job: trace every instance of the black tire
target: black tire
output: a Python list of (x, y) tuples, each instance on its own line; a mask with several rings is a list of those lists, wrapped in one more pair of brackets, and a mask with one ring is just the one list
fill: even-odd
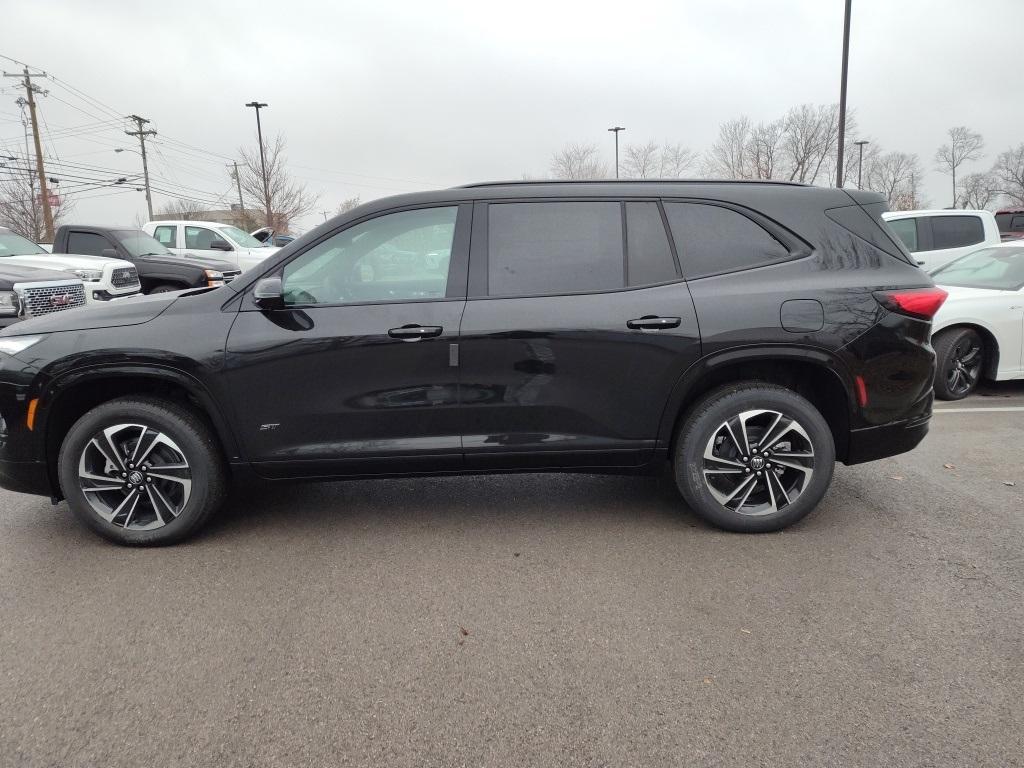
[[(676, 435), (673, 465), (676, 483), (684, 499), (696, 514), (716, 527), (731, 531), (749, 533), (776, 531), (797, 522), (817, 506), (830, 485), (835, 463), (835, 445), (829, 426), (818, 410), (803, 397), (781, 386), (756, 382), (739, 382), (715, 389), (701, 398), (682, 419)], [(770, 412), (747, 419), (748, 445), (737, 450), (741, 435), (732, 440), (724, 426), (732, 419), (738, 427), (739, 414), (761, 410)], [(753, 488), (741, 499), (738, 494), (734, 500), (743, 511), (726, 506), (714, 494), (728, 498), (731, 484), (742, 485), (752, 481)], [(782, 432), (788, 421), (774, 422), (774, 414), (794, 420), (798, 428)], [(771, 441), (762, 448), (757, 443), (770, 434), (777, 434), (788, 439)], [(705, 459), (705, 450), (728, 459)], [(786, 454), (803, 454), (812, 453), (812, 458), (792, 458)], [(762, 476), (750, 471), (760, 460)], [(773, 448), (787, 463), (770, 455)], [(787, 488), (793, 500), (783, 502)], [(706, 467), (716, 474), (705, 475)], [(709, 485), (719, 485), (714, 491)]]
[[(58, 473), (62, 491), (71, 509), (77, 517), (96, 533), (119, 544), (140, 546), (172, 544), (184, 540), (198, 531), (222, 504), (227, 492), (227, 473), (219, 444), (208, 426), (196, 413), (181, 405), (156, 398), (139, 396), (111, 401), (100, 405), (85, 414), (71, 427), (62, 444), (58, 459)], [(105, 429), (119, 425), (143, 425), (165, 436), (172, 441), (176, 453), (184, 458), (190, 483), (187, 493), (182, 489), (182, 505), (175, 516), (167, 513), (168, 507), (161, 507), (166, 514), (160, 516), (154, 508), (158, 501), (140, 480), (137, 488), (140, 500), (135, 526), (149, 518), (152, 525), (163, 524), (149, 530), (126, 527), (132, 520), (123, 519), (125, 526), (107, 520), (94, 508), (82, 486), (79, 474), (80, 464), (99, 455), (91, 441)], [(100, 503), (110, 499), (110, 507), (132, 495), (126, 490), (117, 489), (89, 495)], [(113, 461), (108, 460), (110, 483), (130, 483), (114, 467)], [(148, 482), (166, 485), (169, 480), (160, 480), (160, 474), (151, 478), (142, 473)], [(173, 483), (167, 493), (169, 498), (180, 485)], [(158, 443), (152, 454), (169, 449)], [(121, 455), (118, 462), (128, 461), (128, 455)], [(153, 473), (159, 469), (153, 459)]]
[(933, 337), (933, 344), (936, 354), (936, 369), (934, 387), (936, 397), (943, 400), (961, 400), (974, 392), (981, 377), (986, 352), (984, 340), (978, 332), (970, 328), (951, 328), (943, 331)]
[(185, 286), (176, 285), (170, 284), (161, 284), (153, 287), (146, 293), (153, 294), (183, 290), (187, 287)]

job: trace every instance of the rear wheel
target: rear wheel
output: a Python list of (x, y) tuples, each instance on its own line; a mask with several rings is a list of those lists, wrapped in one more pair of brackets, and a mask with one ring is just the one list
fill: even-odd
[(764, 532), (778, 530), (796, 522), (816, 507), (830, 485), (835, 459), (834, 441), (827, 422), (813, 405), (795, 392), (772, 384), (745, 382), (724, 386), (705, 395), (682, 420), (676, 440), (674, 467), (677, 484), (688, 505), (701, 517), (720, 528), (740, 532)]
[(936, 372), (934, 386), (936, 396), (943, 400), (957, 400), (965, 398), (975, 390), (980, 379), (985, 352), (984, 341), (978, 332), (969, 328), (955, 328), (941, 332), (932, 340), (936, 353)]
[(119, 399), (98, 406), (81, 417), (68, 432), (58, 457), (60, 486), (74, 514), (98, 534), (118, 543), (133, 545), (156, 545), (178, 542), (197, 531), (222, 502), (226, 491), (226, 475), (219, 447), (209, 428), (196, 414), (179, 405), (152, 398)]

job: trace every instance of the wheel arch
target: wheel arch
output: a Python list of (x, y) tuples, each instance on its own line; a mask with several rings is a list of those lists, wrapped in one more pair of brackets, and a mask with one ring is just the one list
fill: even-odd
[(824, 350), (801, 347), (747, 347), (722, 351), (697, 361), (682, 375), (673, 388), (661, 417), (657, 446), (672, 453), (679, 424), (700, 397), (714, 388), (731, 382), (758, 381), (785, 386), (804, 396), (822, 413), (833, 435), (837, 461), (844, 461), (847, 453), (852, 414), (856, 406), (853, 379), (846, 367), (839, 359)]
[(1000, 355), (999, 345), (997, 336), (984, 322), (973, 319), (966, 319), (952, 322), (933, 332), (933, 338), (945, 333), (966, 329), (973, 330), (981, 336), (984, 342), (984, 352), (982, 372), (983, 377), (989, 379), (995, 379), (998, 371)]
[(56, 459), (65, 435), (77, 419), (89, 410), (105, 402), (132, 395), (157, 395), (185, 405), (194, 411), (209, 424), (229, 462), (239, 454), (238, 441), (212, 395), (200, 381), (184, 372), (159, 365), (130, 365), (93, 367), (71, 371), (51, 381), (39, 398), (47, 406), (40, 409), (38, 429), (43, 438), (43, 456), (55, 495), (60, 494)]

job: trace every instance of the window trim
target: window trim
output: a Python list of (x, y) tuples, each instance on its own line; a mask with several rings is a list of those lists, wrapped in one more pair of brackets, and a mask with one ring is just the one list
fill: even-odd
[[(648, 196), (630, 197), (593, 196), (539, 197), (526, 197), (492, 198), (475, 201), (474, 206), (473, 227), (469, 263), (469, 276), (467, 300), (504, 300), (509, 299), (596, 295), (634, 291), (685, 282), (679, 267), (679, 261), (660, 198)], [(562, 202), (598, 202), (619, 203), (622, 222), (623, 254), (623, 287), (591, 290), (497, 295), (489, 295), (489, 206), (512, 203), (557, 203)], [(626, 205), (630, 202), (652, 202), (657, 204), (676, 271), (676, 277), (670, 280), (633, 286), (628, 285), (628, 234), (626, 220)]]
[(292, 262), (324, 242), (360, 224), (392, 214), (421, 209), (456, 207), (457, 211), (445, 296), (416, 299), (393, 299), (351, 302), (291, 305), (273, 312), (288, 312), (349, 307), (459, 301), (465, 301), (471, 228), (473, 216), (473, 206), (471, 201), (453, 201), (421, 203), (402, 206), (374, 212), (330, 229), (282, 262), (277, 263), (254, 279), (246, 288), (246, 305), (240, 311), (266, 311), (256, 305), (253, 293), (255, 286), (262, 280), (269, 277), (283, 277), (284, 270)]
[[(782, 246), (787, 255), (782, 258), (762, 262), (755, 265), (738, 267), (692, 277), (687, 276), (684, 268), (683, 273), (685, 281), (694, 281), (754, 270), (798, 260), (810, 256), (814, 250), (812, 246), (797, 235), (782, 225), (757, 211), (731, 202), (707, 198), (691, 198), (673, 197), (660, 199), (663, 206), (670, 203), (684, 203), (706, 205), (728, 209), (746, 218), (762, 229)], [(665, 222), (671, 235), (671, 230), (665, 210)], [(685, 263), (685, 258), (678, 257), (681, 268)], [(674, 235), (671, 241), (674, 246)]]

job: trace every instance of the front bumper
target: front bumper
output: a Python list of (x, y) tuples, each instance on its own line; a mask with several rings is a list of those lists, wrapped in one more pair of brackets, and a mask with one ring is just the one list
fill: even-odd
[(0, 487), (10, 491), (49, 497), (54, 495), (51, 488), (49, 474), (45, 462), (37, 461), (20, 461), (0, 460)]

